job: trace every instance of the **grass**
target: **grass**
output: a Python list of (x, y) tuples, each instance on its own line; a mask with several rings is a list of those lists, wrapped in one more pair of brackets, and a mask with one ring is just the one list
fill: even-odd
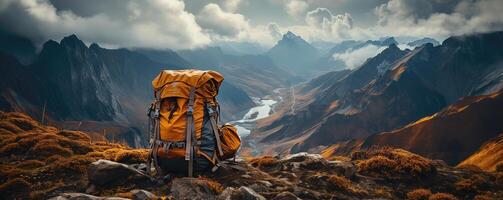
[(432, 194), (428, 199), (429, 200), (458, 200), (458, 198), (457, 198), (451, 194), (447, 193), (434, 193), (436, 194)]
[(428, 189), (416, 189), (412, 191), (407, 193), (407, 199), (410, 200), (428, 200), (428, 199), (432, 194), (432, 192)]
[(26, 115), (17, 113), (0, 112), (0, 162), (0, 187), (0, 199), (13, 199), (20, 198), (45, 199), (56, 192), (67, 191), (85, 191), (87, 175), (87, 168), (89, 164), (99, 159), (106, 159), (126, 163), (138, 163), (146, 160), (147, 150), (143, 149), (132, 149), (123, 145), (101, 141), (97, 142), (92, 142), (90, 137), (86, 133), (78, 131), (59, 130), (53, 127), (42, 125)]
[(430, 160), (420, 156), (401, 149), (396, 149), (384, 147), (369, 150), (365, 152), (356, 152), (351, 158), (357, 162), (357, 170), (362, 174), (387, 179), (397, 177), (406, 177), (414, 179), (418, 179), (434, 175), (436, 169)]
[(254, 158), (249, 161), (249, 162), (251, 165), (260, 169), (260, 168), (266, 168), (274, 166), (276, 163), (277, 165), (278, 160), (277, 158), (270, 156), (262, 156), (264, 157)]

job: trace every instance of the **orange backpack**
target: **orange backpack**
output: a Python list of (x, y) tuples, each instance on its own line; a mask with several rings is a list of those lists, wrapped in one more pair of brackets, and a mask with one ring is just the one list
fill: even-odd
[(235, 127), (229, 124), (218, 127), (219, 105), (216, 99), (221, 84), (224, 78), (218, 72), (212, 71), (190, 70), (163, 70), (152, 82), (155, 100), (151, 105), (148, 112), (149, 119), (150, 151), (147, 163), (147, 169), (150, 173), (150, 165), (153, 165), (156, 171), (156, 175), (160, 176), (165, 172), (173, 172), (188, 173), (188, 176), (193, 176), (194, 171), (215, 170), (219, 165), (220, 160), (231, 158), (235, 156), (240, 146), (241, 142)]

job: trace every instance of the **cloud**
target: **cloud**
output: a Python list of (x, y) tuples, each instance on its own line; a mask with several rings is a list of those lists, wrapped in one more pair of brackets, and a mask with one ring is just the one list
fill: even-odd
[(223, 0), (223, 6), (225, 9), (226, 10), (230, 12), (234, 12), (238, 9), (239, 5), (243, 2), (240, 0)]
[(305, 1), (301, 0), (291, 0), (285, 4), (285, 8), (288, 14), (293, 17), (298, 17), (304, 14), (308, 7), (308, 5)]
[(452, 0), (448, 1), (432, 1), (410, 0), (390, 0), (390, 1), (377, 7), (374, 12), (379, 19), (378, 24), (375, 28), (376, 33), (382, 35), (384, 34), (402, 36), (425, 36), (439, 38), (445, 38), (452, 35), (469, 34), (473, 33), (494, 31), (503, 29), (503, 2), (496, 0), (484, 0), (476, 1), (468, 0), (456, 1)]
[(243, 31), (249, 28), (248, 22), (243, 15), (234, 13), (226, 12), (221, 9), (217, 4), (210, 3), (206, 5), (198, 15), (197, 18), (197, 22), (204, 28), (216, 36), (229, 37), (235, 37)]
[(47, 0), (22, 0), (20, 1), (2, 1), (0, 7), (0, 24), (2, 28), (28, 37), (38, 42), (42, 42), (48, 39), (58, 39), (70, 34), (76, 34), (82, 39), (89, 42), (97, 42), (105, 45), (127, 47), (176, 48), (192, 48), (208, 44), (210, 40), (208, 36), (202, 32), (201, 27), (197, 24), (193, 15), (185, 11), (185, 5), (183, 1), (177, 0), (155, 0), (138, 3), (134, 1), (122, 1), (127, 5), (127, 9), (119, 10), (117, 14), (112, 16), (101, 13), (85, 16), (80, 16), (69, 10), (59, 10)]
[(269, 29), (270, 34), (273, 38), (277, 40), (282, 38), (282, 34), (278, 25), (279, 24), (273, 23), (269, 23), (267, 27), (268, 31)]
[(337, 53), (332, 56), (334, 60), (340, 60), (344, 62), (347, 68), (353, 69), (362, 65), (367, 59), (375, 56), (387, 48), (387, 47), (382, 46), (368, 45), (361, 48), (355, 49), (350, 49), (343, 53)]

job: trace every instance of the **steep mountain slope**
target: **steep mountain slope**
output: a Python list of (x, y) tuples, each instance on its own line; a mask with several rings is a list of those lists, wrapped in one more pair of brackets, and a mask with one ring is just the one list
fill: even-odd
[[(252, 134), (256, 140), (264, 142), (264, 148), (268, 148), (273, 147), (271, 143), (279, 144), (278, 140), (285, 142), (278, 149), (287, 150), (294, 144), (304, 140), (314, 131), (319, 128), (321, 124), (326, 122), (326, 119), (332, 115), (341, 115), (350, 114), (357, 110), (349, 104), (350, 100), (347, 94), (360, 87), (365, 86), (380, 75), (379, 66), (387, 66), (405, 55), (408, 52), (399, 50), (396, 45), (392, 45), (375, 57), (369, 60), (359, 68), (353, 71), (348, 71), (332, 72), (315, 79), (296, 89), (296, 97), (300, 99), (307, 99), (306, 102), (295, 103), (295, 113), (288, 113), (274, 121), (259, 128), (256, 134)], [(331, 139), (322, 138), (328, 143)], [(271, 150), (267, 152), (276, 152)]]
[(500, 136), (488, 141), (481, 146), (479, 150), (463, 161), (457, 166), (461, 166), (459, 167), (470, 165), (474, 165), (479, 167), (482, 169), (489, 171), (501, 170), (501, 167), (503, 167), (503, 134), (498, 135)]
[(391, 146), (406, 149), (430, 158), (443, 160), (450, 164), (456, 164), (463, 160), (475, 152), (482, 144), (491, 139), (496, 137), (503, 132), (503, 123), (500, 122), (503, 117), (503, 93), (499, 92), (490, 95), (467, 97), (435, 114), (424, 118), (417, 121), (397, 130), (382, 133), (371, 136), (365, 140), (362, 146), (365, 148), (375, 145), (386, 146)]
[[(503, 32), (492, 33), (448, 38), (441, 46), (434, 47), (430, 43), (402, 56), (394, 57), (398, 60), (385, 63), (381, 60), (370, 67), (364, 67), (383, 55), (386, 51), (369, 60), (361, 67), (350, 74), (344, 79), (334, 83), (329, 90), (304, 108), (296, 111), (295, 115), (287, 116), (273, 122), (268, 126), (262, 128), (258, 134), (268, 136), (262, 141), (266, 144), (275, 143), (286, 138), (296, 143), (293, 151), (305, 151), (323, 145), (329, 145), (342, 141), (358, 138), (362, 138), (382, 132), (393, 130), (439, 111), (444, 107), (455, 102), (462, 97), (467, 96), (489, 94), (502, 88), (503, 52), (496, 50), (503, 42)], [(373, 76), (358, 78), (350, 78), (368, 69)]]
[[(23, 66), (10, 56), (0, 55), (3, 64), (0, 85), (2, 89), (0, 100), (1, 110), (25, 112), (32, 116), (41, 117), (45, 107), (45, 116), (50, 123), (62, 127), (84, 130), (98, 131), (111, 134), (115, 132), (128, 132), (133, 134), (128, 142), (132, 145), (146, 144), (145, 137), (140, 135), (141, 131), (146, 129), (146, 120), (145, 109), (152, 100), (151, 80), (163, 69), (182, 69), (180, 65), (188, 63), (174, 53), (162, 55), (165, 62), (174, 61), (169, 63), (164, 63), (153, 61), (144, 55), (136, 52), (124, 49), (105, 49), (93, 44), (88, 47), (74, 35), (63, 38), (62, 42), (49, 41), (44, 44), (41, 52), (32, 64), (28, 66)], [(238, 113), (254, 105), (251, 100), (242, 90), (227, 84), (222, 87), (229, 89), (222, 94), (222, 120), (229, 120), (238, 118)]]
[(292, 73), (276, 65), (269, 57), (262, 55), (227, 55), (218, 47), (208, 47), (206, 48), (179, 51), (180, 56), (202, 69), (209, 69), (216, 70), (222, 73), (228, 82), (237, 87), (242, 89), (251, 96), (260, 97), (269, 94), (274, 89), (282, 87), (286, 87), (296, 80)]
[(283, 35), (282, 39), (278, 41), (276, 45), (273, 47), (266, 53), (277, 65), (293, 71), (299, 75), (303, 75), (305, 79), (312, 77), (317, 71), (316, 66), (312, 65), (312, 64), (320, 55), (319, 51), (299, 36), (296, 35), (289, 31)]
[(346, 64), (342, 60), (334, 58), (334, 54), (338, 54), (350, 52), (366, 47), (370, 46), (383, 47), (387, 47), (393, 44), (398, 46), (398, 42), (392, 37), (387, 37), (380, 40), (375, 40), (359, 41), (349, 40), (343, 41), (339, 43), (334, 46), (326, 53), (315, 61), (314, 65), (318, 68), (326, 70), (338, 70), (347, 68)]
[(13, 56), (21, 63), (26, 65), (31, 63), (36, 56), (36, 48), (34, 44), (27, 38), (10, 33), (0, 30), (0, 52)]

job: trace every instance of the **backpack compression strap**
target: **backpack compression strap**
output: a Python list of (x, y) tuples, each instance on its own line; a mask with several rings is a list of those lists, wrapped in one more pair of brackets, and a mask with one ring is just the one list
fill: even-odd
[(160, 98), (156, 94), (156, 98), (154, 102), (155, 103), (152, 103), (147, 114), (149, 118), (149, 124), (148, 122), (149, 127), (150, 137), (150, 146), (149, 155), (147, 159), (147, 173), (150, 175), (151, 164), (153, 163), (154, 166), (156, 171), (156, 176), (161, 176), (163, 173), (160, 167), (159, 167), (157, 155), (157, 151), (159, 144), (158, 142), (160, 137), (160, 121), (159, 119), (161, 102)]
[(193, 113), (194, 109), (193, 109), (195, 98), (195, 88), (191, 87), (188, 104), (187, 113), (186, 137), (186, 151), (185, 158), (188, 162), (188, 176), (191, 177), (193, 176), (193, 167), (194, 151), (194, 147), (192, 141), (192, 140), (194, 136), (194, 128)]
[(210, 121), (215, 138), (217, 147), (217, 150), (220, 157), (223, 157), (223, 151), (221, 145), (220, 135), (218, 129), (217, 120), (217, 114), (215, 110), (213, 109), (209, 103), (206, 103), (207, 110), (210, 117)]

